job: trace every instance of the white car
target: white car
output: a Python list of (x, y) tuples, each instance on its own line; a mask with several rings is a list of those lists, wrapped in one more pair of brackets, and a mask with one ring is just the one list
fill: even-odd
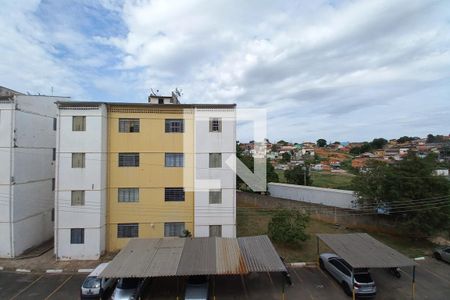
[(112, 300), (135, 300), (140, 299), (145, 290), (147, 285), (150, 283), (150, 279), (132, 278), (122, 278), (117, 280), (117, 284), (115, 289), (111, 297)]
[(446, 246), (448, 247), (443, 247), (435, 248), (433, 252), (433, 256), (438, 260), (442, 260), (447, 262), (450, 263), (450, 246)]
[(84, 281), (81, 287), (80, 291), (80, 295), (81, 299), (92, 298), (98, 298), (103, 296), (104, 292), (111, 288), (114, 285), (115, 279), (98, 278), (98, 276), (106, 267), (109, 263), (102, 263), (95, 268), (87, 277)]
[(340, 284), (347, 295), (351, 295), (354, 287), (355, 295), (360, 296), (366, 296), (370, 297), (376, 295), (376, 286), (370, 274), (366, 268), (353, 269), (345, 260), (333, 253), (322, 253), (320, 255), (319, 262), (320, 268), (329, 272), (336, 280)]
[(190, 276), (186, 285), (185, 294), (185, 300), (207, 300), (209, 291), (208, 284), (208, 278), (207, 276), (203, 276), (197, 275), (199, 276)]

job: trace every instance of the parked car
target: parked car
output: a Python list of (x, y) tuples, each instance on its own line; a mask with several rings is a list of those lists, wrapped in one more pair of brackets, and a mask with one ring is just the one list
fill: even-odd
[(109, 263), (102, 263), (95, 268), (87, 277), (84, 281), (80, 289), (80, 299), (93, 298), (97, 298), (102, 297), (105, 292), (109, 289), (113, 287), (115, 280), (113, 279), (102, 278), (98, 278), (98, 276), (106, 267)]
[(189, 277), (186, 285), (185, 294), (185, 300), (207, 300), (208, 298), (209, 290), (209, 286), (208, 277), (206, 276), (200, 275), (202, 276), (191, 276)]
[(122, 278), (117, 280), (117, 284), (115, 289), (111, 297), (112, 300), (138, 300), (143, 294), (146, 288), (150, 283), (150, 279), (134, 278)]
[(450, 263), (450, 246), (445, 246), (443, 247), (435, 248), (433, 251), (433, 255), (436, 259), (445, 261), (449, 263)]
[(363, 268), (357, 269), (353, 269), (346, 261), (335, 254), (329, 253), (324, 253), (320, 255), (319, 264), (320, 268), (329, 272), (343, 288), (347, 295), (352, 295), (352, 289), (355, 288), (355, 293), (358, 297), (365, 296), (376, 296), (376, 285), (367, 269)]

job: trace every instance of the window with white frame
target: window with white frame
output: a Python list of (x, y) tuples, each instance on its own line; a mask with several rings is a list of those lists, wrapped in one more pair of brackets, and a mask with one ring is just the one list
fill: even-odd
[(164, 236), (167, 237), (178, 237), (182, 236), (185, 229), (185, 223), (181, 222), (169, 222), (164, 224)]
[(184, 120), (182, 119), (166, 119), (165, 122), (165, 132), (168, 133), (180, 133), (184, 132)]
[(139, 167), (140, 160), (139, 153), (119, 153), (118, 157), (119, 161), (119, 167)]
[(73, 244), (84, 244), (84, 228), (72, 228), (70, 231), (70, 243)]
[(221, 132), (222, 130), (222, 119), (220, 118), (210, 118), (209, 123), (209, 131), (212, 132)]
[(71, 191), (71, 205), (74, 206), (84, 206), (85, 204), (85, 191), (83, 190), (75, 190)]
[(168, 187), (170, 188), (165, 188), (165, 201), (184, 201), (185, 199), (185, 195), (184, 188), (172, 188)]
[(182, 153), (165, 153), (165, 167), (183, 167), (184, 165), (184, 154)]
[(209, 237), (222, 237), (222, 225), (210, 225), (209, 228)]
[(222, 154), (220, 153), (209, 153), (209, 168), (221, 168), (222, 166)]
[(118, 202), (138, 202), (139, 200), (139, 188), (118, 188)]
[(84, 116), (73, 116), (72, 119), (72, 131), (86, 131), (86, 117)]
[(220, 190), (210, 190), (209, 193), (209, 204), (221, 204), (222, 202), (222, 191)]
[(120, 118), (119, 121), (119, 132), (124, 133), (136, 133), (140, 131), (140, 120), (138, 119), (130, 119)]
[(117, 227), (117, 237), (120, 238), (131, 238), (138, 237), (139, 235), (139, 224), (137, 223), (126, 223), (122, 224), (118, 224)]
[(85, 153), (72, 153), (72, 168), (85, 168)]

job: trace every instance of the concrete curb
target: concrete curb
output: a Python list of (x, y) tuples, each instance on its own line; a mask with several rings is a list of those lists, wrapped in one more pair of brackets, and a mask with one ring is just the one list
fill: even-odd
[(3, 271), (4, 269), (4, 267), (0, 266), (0, 271)]
[(46, 270), (46, 273), (62, 273), (63, 271), (63, 269), (50, 269)]
[(93, 271), (95, 269), (78, 269), (78, 273), (89, 273)]
[(317, 265), (317, 263), (315, 262), (295, 262), (287, 264), (291, 267), (297, 268), (310, 267), (316, 267)]
[(16, 269), (16, 272), (25, 273), (31, 273), (31, 270), (27, 269)]

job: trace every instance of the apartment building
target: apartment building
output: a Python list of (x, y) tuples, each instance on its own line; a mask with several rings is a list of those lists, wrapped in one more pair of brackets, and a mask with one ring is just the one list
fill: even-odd
[(207, 236), (236, 237), (235, 158), (235, 105), (181, 104), (174, 94), (169, 97), (151, 95), (148, 103), (58, 102), (57, 160), (55, 214), (55, 252), (58, 259), (96, 259), (106, 251), (114, 251), (123, 248), (131, 238), (143, 238), (181, 236), (188, 232), (196, 237)]
[(54, 198), (55, 171), (54, 167), (56, 155), (56, 101), (67, 101), (67, 98), (35, 95), (26, 95), (4, 88), (0, 87), (0, 205), (0, 236), (2, 237), (0, 245), (0, 257), (17, 257), (25, 251), (53, 238), (54, 216), (53, 212)]

